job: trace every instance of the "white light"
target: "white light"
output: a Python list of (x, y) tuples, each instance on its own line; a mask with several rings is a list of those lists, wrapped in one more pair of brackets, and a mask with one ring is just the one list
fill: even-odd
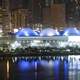
[(39, 45), (35, 43), (31, 43), (30, 46), (37, 46)]
[(56, 32), (55, 33), (56, 35), (60, 35), (57, 29), (55, 30)]
[(71, 28), (73, 29), (69, 28), (65, 31), (64, 35), (66, 36), (73, 35), (79, 35), (80, 34), (79, 30), (76, 29), (78, 28)]
[(23, 29), (21, 27), (18, 29)]
[(40, 42), (42, 41), (39, 40), (33, 40), (30, 44), (30, 46), (40, 46)]
[(1, 37), (2, 37), (1, 33), (0, 36)]
[(45, 46), (50, 46), (50, 43), (45, 43)]
[(80, 42), (80, 36), (69, 36), (68, 39), (68, 41), (76, 42)]
[(2, 31), (4, 30), (0, 29), (0, 33), (4, 32)]
[(62, 47), (66, 47), (67, 43), (65, 42), (60, 42), (59, 46)]
[(36, 29), (35, 31), (39, 31), (41, 29), (37, 28)]
[(48, 36), (53, 36), (53, 34), (54, 33), (50, 32), (49, 31)]
[(18, 29), (14, 29), (14, 33), (18, 32), (19, 30)]
[(33, 43), (40, 43), (42, 41), (38, 40), (33, 40)]
[(51, 59), (49, 62), (49, 66), (52, 67), (53, 67), (53, 61)]
[(30, 35), (26, 32), (24, 32), (26, 36), (28, 36)]
[(18, 48), (16, 47), (21, 47), (21, 44), (16, 41), (15, 42), (11, 44), (11, 48), (14, 49)]

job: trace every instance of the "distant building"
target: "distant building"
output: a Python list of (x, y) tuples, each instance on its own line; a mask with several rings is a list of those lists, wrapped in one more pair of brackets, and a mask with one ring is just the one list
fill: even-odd
[(45, 24), (49, 24), (53, 26), (54, 27), (62, 27), (66, 26), (66, 20), (65, 15), (66, 17), (65, 8), (65, 4), (63, 4), (63, 2), (58, 1), (60, 0), (53, 0), (55, 1), (51, 0), (53, 2), (49, 2), (49, 0), (48, 1), (48, 2), (44, 4), (46, 5), (43, 9), (43, 23)]
[(28, 14), (27, 9), (14, 9), (16, 10), (12, 10), (11, 13), (11, 18), (12, 28), (18, 28), (26, 26), (28, 21), (27, 22), (27, 18)]
[(51, 17), (52, 23), (51, 24), (55, 27), (65, 27), (66, 25), (66, 20), (65, 15), (66, 17), (65, 10), (65, 5), (63, 4), (55, 4), (51, 6)]
[(11, 31), (12, 31), (13, 28), (17, 28), (27, 26), (27, 24), (34, 24), (39, 23), (53, 25), (55, 27), (64, 26), (72, 24), (80, 25), (80, 18), (79, 20), (80, 14), (80, 4), (79, 0), (0, 0), (1, 4), (0, 2), (0, 26), (3, 30), (5, 33)]
[(9, 32), (11, 27), (10, 26), (10, 17), (9, 4), (9, 0), (1, 0), (0, 7), (0, 29), (1, 27), (4, 33), (5, 33)]

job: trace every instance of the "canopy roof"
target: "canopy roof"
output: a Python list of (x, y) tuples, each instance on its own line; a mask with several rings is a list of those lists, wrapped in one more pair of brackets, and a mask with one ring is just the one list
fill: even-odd
[(66, 28), (64, 31), (63, 35), (68, 36), (79, 36), (80, 35), (80, 31), (78, 29), (74, 27), (68, 27), (70, 28)]
[(20, 30), (16, 33), (17, 38), (18, 37), (26, 37), (33, 36), (37, 36), (38, 35), (37, 32), (33, 31), (31, 28), (24, 28)]
[(58, 31), (51, 28), (45, 28), (47, 29), (43, 29), (40, 34), (40, 36), (50, 36), (59, 35), (59, 32)]

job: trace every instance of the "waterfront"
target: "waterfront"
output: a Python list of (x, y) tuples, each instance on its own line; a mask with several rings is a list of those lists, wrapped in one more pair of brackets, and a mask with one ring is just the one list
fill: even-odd
[[(17, 59), (17, 57), (9, 59), (9, 63), (8, 64), (10, 66), (7, 66), (7, 62), (5, 59), (1, 61), (0, 59), (0, 80), (80, 80), (80, 76), (79, 78), (80, 72), (80, 56), (78, 57), (79, 56), (73, 57), (75, 56), (67, 57), (68, 56), (61, 57), (57, 56), (59, 57), (53, 57), (53, 59), (41, 59), (41, 60), (37, 58), (38, 59), (32, 59), (25, 57), (21, 57), (23, 58), (19, 57)], [(7, 77), (4, 77), (5, 76)]]

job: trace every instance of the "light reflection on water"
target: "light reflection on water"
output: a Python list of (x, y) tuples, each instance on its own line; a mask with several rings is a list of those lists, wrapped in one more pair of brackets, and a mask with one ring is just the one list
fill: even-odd
[(66, 57), (62, 58), (64, 59), (60, 58), (57, 57), (57, 58), (49, 60), (41, 59), (43, 60), (31, 60), (31, 61), (24, 59), (20, 59), (16, 60), (13, 64), (12, 62), (13, 71), (12, 69), (12, 76), (14, 77), (11, 77), (11, 80), (80, 80), (80, 59), (74, 58), (73, 57), (69, 59)]
[(11, 80), (35, 80), (35, 62), (34, 61), (30, 62), (24, 59), (25, 60), (19, 60), (13, 63), (14, 68), (13, 66), (14, 70), (13, 68), (14, 72), (13, 75), (13, 79)]
[[(13, 66), (13, 79), (11, 80), (60, 80), (64, 78), (64, 80), (68, 80), (67, 76), (68, 78), (67, 74), (68, 76), (68, 62), (66, 60), (62, 61), (61, 62), (60, 58), (57, 58), (53, 60), (48, 60), (50, 61), (46, 60), (39, 60), (33, 61), (35, 60), (29, 61), (25, 59), (20, 59), (15, 61), (17, 62), (14, 62), (12, 66)], [(65, 79), (64, 77), (65, 75)]]
[[(11, 63), (10, 61), (10, 66), (11, 64), (9, 71), (13, 73), (10, 73), (10, 80), (80, 80), (80, 56), (79, 58), (71, 57), (70, 58), (64, 57), (63, 59), (59, 57), (58, 59), (58, 57), (53, 59), (47, 60), (43, 59), (41, 60), (37, 59), (39, 60), (27, 60), (26, 58), (24, 59), (16, 59), (16, 61), (11, 60), (13, 61)], [(4, 63), (6, 67), (6, 61), (0, 61), (0, 80), (5, 80), (4, 78), (4, 74), (6, 70), (4, 66)]]

